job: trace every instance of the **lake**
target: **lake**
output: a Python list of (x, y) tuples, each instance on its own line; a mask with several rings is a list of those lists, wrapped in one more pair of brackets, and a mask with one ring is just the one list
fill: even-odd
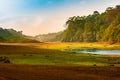
[(96, 54), (120, 54), (120, 50), (73, 50), (69, 52), (83, 53)]

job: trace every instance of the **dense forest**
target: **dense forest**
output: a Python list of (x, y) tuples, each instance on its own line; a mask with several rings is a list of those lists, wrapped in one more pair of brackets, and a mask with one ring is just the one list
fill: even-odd
[(6, 29), (0, 28), (0, 42), (39, 42), (37, 41), (29, 38), (32, 38), (29, 36), (24, 35), (23, 36), (22, 31), (17, 31), (13, 29)]
[(65, 42), (98, 42), (102, 41), (107, 42), (120, 42), (120, 5), (118, 5), (114, 8), (112, 7), (108, 7), (104, 13), (99, 13), (98, 11), (94, 11), (94, 13), (90, 15), (86, 16), (79, 17), (79, 16), (70, 17), (66, 23), (66, 25), (67, 29), (63, 32), (63, 37), (62, 41)]

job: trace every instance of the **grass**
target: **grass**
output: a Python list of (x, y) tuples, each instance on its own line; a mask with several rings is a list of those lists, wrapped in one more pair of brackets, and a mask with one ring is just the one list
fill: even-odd
[(106, 43), (105, 44), (97, 43), (36, 43), (32, 44), (32, 43), (23, 44), (15, 43), (0, 43), (0, 57), (1, 57), (5, 56), (9, 58), (11, 62), (11, 64), (6, 64), (0, 63), (0, 80), (119, 80), (120, 78), (120, 55), (105, 55), (87, 54), (67, 52), (63, 52), (62, 50), (69, 49), (94, 49), (92, 48), (101, 49), (120, 49), (120, 45), (118, 44), (111, 45)]
[(112, 45), (108, 43), (87, 43), (83, 42), (85, 43), (81, 42), (83, 43), (42, 43), (36, 47), (39, 47), (37, 48), (51, 49), (63, 50), (66, 49), (99, 49), (112, 50), (120, 50), (120, 44), (119, 43), (117, 44), (112, 44)]
[[(24, 64), (45, 65), (74, 65), (91, 66), (95, 65), (100, 66), (108, 66), (112, 64), (116, 65), (114, 66), (119, 66), (120, 64), (120, 57), (111, 57), (111, 55), (103, 55), (87, 54), (79, 54), (67, 52), (63, 52), (60, 50), (67, 49), (69, 44), (69, 48), (74, 49), (80, 48), (89, 49), (93, 48), (102, 49), (115, 49), (115, 45), (116, 46), (119, 48), (120, 45), (118, 44), (111, 45), (106, 43), (105, 44), (91, 43), (41, 43), (39, 44), (4, 44), (0, 45), (0, 56), (5, 56), (9, 57), (10, 60), (12, 64)], [(101, 48), (106, 45), (108, 46), (105, 48)], [(92, 44), (92, 48), (91, 46)]]

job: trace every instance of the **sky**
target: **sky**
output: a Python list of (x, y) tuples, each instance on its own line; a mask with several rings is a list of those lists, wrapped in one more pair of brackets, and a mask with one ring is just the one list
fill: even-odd
[(68, 18), (74, 16), (85, 16), (93, 13), (93, 11), (97, 11), (96, 10), (100, 12), (104, 12), (105, 11), (107, 7), (115, 7), (115, 5), (120, 5), (120, 0), (0, 0), (0, 27), (5, 28), (12, 28), (19, 31), (23, 31), (23, 34), (30, 35), (34, 36), (40, 34), (45, 34), (54, 32), (58, 32), (63, 30), (65, 29), (64, 25)]

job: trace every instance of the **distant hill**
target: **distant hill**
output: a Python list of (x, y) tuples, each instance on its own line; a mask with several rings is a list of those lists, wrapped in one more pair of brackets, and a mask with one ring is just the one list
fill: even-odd
[(108, 7), (105, 12), (100, 14), (98, 11), (93, 11), (95, 12), (91, 15), (79, 17), (79, 16), (70, 17), (66, 23), (66, 28), (67, 28), (63, 33), (62, 41), (65, 42), (99, 42), (103, 41), (108, 42), (120, 42), (120, 5), (118, 5), (114, 8), (112, 7)]
[(22, 34), (22, 31), (17, 31), (13, 29), (6, 29), (0, 28), (0, 42), (39, 42), (33, 39), (30, 39), (30, 37)]
[(35, 39), (41, 42), (54, 42), (61, 41), (62, 40), (62, 36), (63, 32), (59, 32), (57, 33), (52, 33), (40, 35), (35, 36)]

